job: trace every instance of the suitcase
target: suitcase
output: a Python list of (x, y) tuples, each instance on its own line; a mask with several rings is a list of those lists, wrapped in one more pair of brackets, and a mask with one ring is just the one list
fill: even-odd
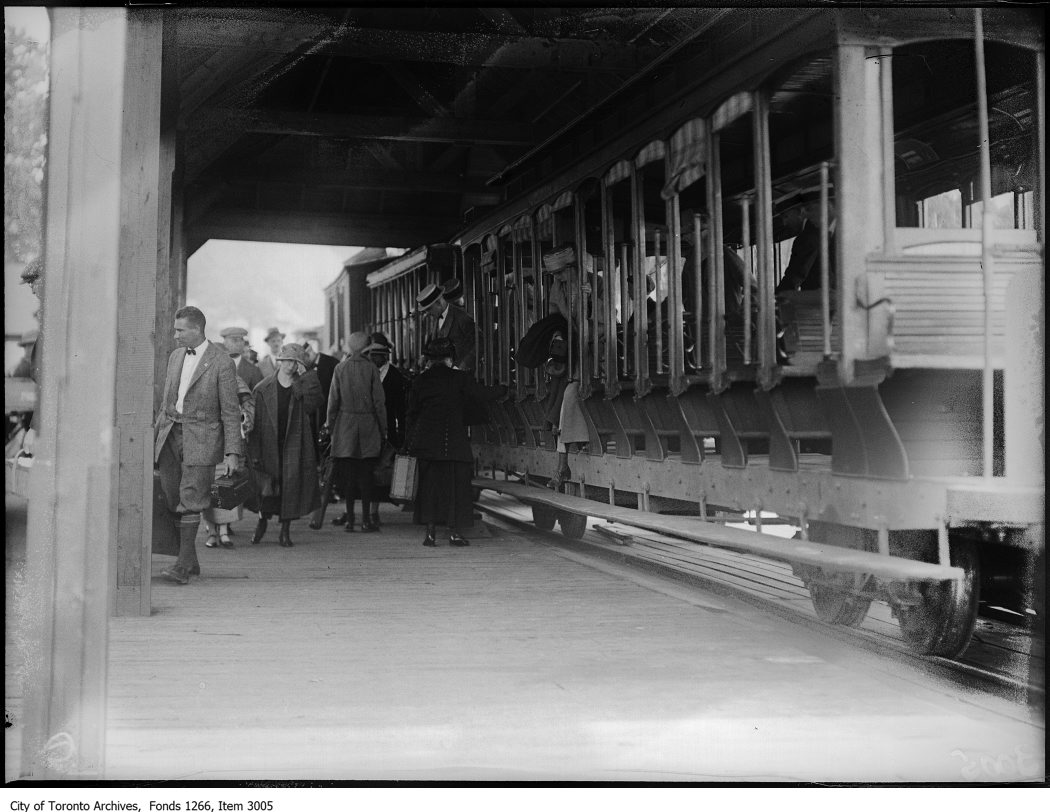
[(392, 478), (390, 489), (390, 498), (405, 501), (411, 501), (415, 499), (418, 480), (418, 462), (415, 457), (404, 455), (397, 455), (394, 460)]
[(253, 492), (248, 472), (243, 469), (231, 475), (216, 478), (211, 487), (212, 506), (224, 510), (232, 510), (245, 502)]
[(176, 526), (176, 516), (170, 512), (160, 484), (160, 473), (155, 470), (153, 480), (153, 510), (152, 533), (152, 552), (157, 554), (177, 556), (179, 551), (179, 533)]

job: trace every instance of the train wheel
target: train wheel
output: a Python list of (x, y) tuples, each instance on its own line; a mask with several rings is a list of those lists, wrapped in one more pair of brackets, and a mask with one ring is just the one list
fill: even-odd
[(898, 621), (905, 641), (916, 653), (953, 658), (959, 656), (968, 646), (976, 623), (979, 597), (979, 563), (976, 543), (973, 539), (959, 537), (951, 539), (950, 563), (963, 569), (966, 573), (962, 581), (950, 582), (922, 583), (916, 587), (917, 600), (902, 603), (898, 610)]
[(538, 529), (548, 531), (553, 530), (558, 518), (557, 513), (554, 509), (541, 505), (533, 505), (532, 510), (533, 522)]
[(856, 628), (861, 624), (867, 615), (872, 599), (863, 598), (854, 594), (850, 594), (850, 590), (863, 588), (868, 578), (866, 575), (836, 574), (829, 577), (841, 585), (842, 589), (836, 589), (834, 585), (827, 585), (828, 575), (823, 576), (824, 583), (811, 582), (808, 587), (814, 608), (819, 618), (826, 623)]
[(566, 537), (573, 540), (577, 540), (581, 538), (586, 530), (588, 516), (565, 512), (560, 512), (558, 518), (562, 534)]

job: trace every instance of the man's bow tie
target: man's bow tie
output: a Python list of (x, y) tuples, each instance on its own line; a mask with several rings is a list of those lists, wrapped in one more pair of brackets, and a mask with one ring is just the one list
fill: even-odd
[(196, 355), (196, 350), (192, 348), (188, 348), (186, 351), (186, 354), (191, 355)]

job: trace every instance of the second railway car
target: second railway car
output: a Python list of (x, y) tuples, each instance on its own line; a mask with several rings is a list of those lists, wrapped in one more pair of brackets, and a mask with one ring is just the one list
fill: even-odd
[[(1031, 615), (1042, 574), (1034, 565), (1044, 546), (1043, 459), (1045, 72), (1042, 14), (1028, 10), (871, 9), (784, 10), (771, 21), (740, 25), (748, 11), (732, 11), (709, 33), (721, 46), (692, 54), (687, 71), (668, 66), (586, 116), (502, 177), (507, 202), (450, 238), (451, 247), (424, 247), (369, 275), (374, 326), (391, 334), (401, 353), (418, 359), (424, 328), (412, 313), (415, 293), (426, 283), (458, 276), (476, 324), (480, 379), (509, 388), (477, 442), (478, 464), (544, 483), (556, 472), (556, 442), (541, 406), (549, 385), (541, 373), (515, 364), (517, 342), (551, 305), (543, 255), (571, 245), (578, 260), (569, 271), (576, 290), (568, 356), (589, 440), (570, 459), (564, 491), (599, 502), (702, 516), (764, 509), (796, 521), (807, 541), (877, 553), (902, 565), (899, 577), (797, 566), (819, 615), (829, 623), (858, 625), (875, 598), (891, 603), (907, 643), (922, 653), (957, 657), (971, 638), (980, 600)], [(955, 566), (960, 578), (928, 581), (908, 579), (905, 564), (916, 560)], [(673, 83), (654, 108), (648, 83)], [(580, 523), (562, 522), (568, 533), (582, 533)], [(796, 269), (808, 250), (805, 279)]]

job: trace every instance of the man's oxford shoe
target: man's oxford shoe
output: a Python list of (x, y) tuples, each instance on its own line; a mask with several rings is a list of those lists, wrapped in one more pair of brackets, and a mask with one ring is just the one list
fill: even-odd
[(177, 584), (184, 585), (188, 584), (189, 580), (188, 576), (183, 575), (174, 569), (169, 569), (162, 571), (161, 575)]

